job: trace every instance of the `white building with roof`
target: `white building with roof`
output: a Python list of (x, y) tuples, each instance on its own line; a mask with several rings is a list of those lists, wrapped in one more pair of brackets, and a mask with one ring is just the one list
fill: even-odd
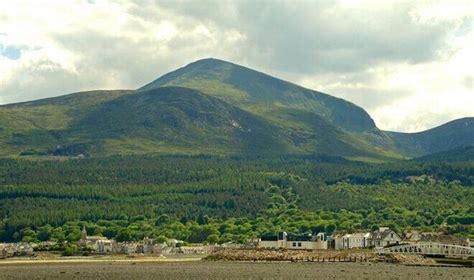
[(257, 248), (280, 249), (292, 249), (315, 250), (323, 250), (327, 249), (327, 238), (325, 233), (319, 233), (316, 235), (307, 234), (309, 235), (289, 235), (285, 232), (281, 232), (276, 235), (272, 235), (262, 236), (259, 240), (257, 244)]

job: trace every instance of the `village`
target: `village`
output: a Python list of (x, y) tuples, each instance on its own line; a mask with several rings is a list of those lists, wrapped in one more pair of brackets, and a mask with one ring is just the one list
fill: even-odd
[[(132, 255), (155, 256), (178, 255), (194, 255), (205, 256), (217, 251), (222, 251), (228, 249), (284, 250), (329, 251), (349, 251), (359, 249), (365, 249), (380, 253), (408, 253), (424, 255), (431, 255), (470, 259), (474, 257), (474, 240), (441, 233), (430, 232), (407, 231), (400, 234), (387, 227), (382, 227), (373, 231), (336, 231), (329, 235), (323, 232), (315, 234), (302, 234), (296, 235), (283, 232), (273, 235), (266, 235), (249, 240), (243, 244), (232, 243), (214, 244), (186, 244), (182, 241), (174, 239), (169, 239), (161, 243), (147, 237), (137, 242), (117, 242), (102, 236), (88, 236), (85, 226), (83, 228), (81, 238), (76, 244), (68, 244), (78, 249), (64, 256), (69, 256), (82, 251), (82, 256), (89, 255)], [(21, 257), (29, 257), (34, 256), (36, 252), (49, 250), (59, 244), (52, 242), (44, 242), (40, 243), (0, 243), (0, 258)]]

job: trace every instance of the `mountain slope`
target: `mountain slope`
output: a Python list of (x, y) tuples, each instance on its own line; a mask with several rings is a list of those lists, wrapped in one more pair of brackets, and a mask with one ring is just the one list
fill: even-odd
[(462, 118), (422, 132), (414, 133), (408, 133), (388, 132), (389, 136), (394, 139), (396, 147), (405, 154), (416, 156), (420, 156), (454, 149), (456, 148), (474, 145), (474, 118)]
[(276, 128), (257, 117), (236, 107), (191, 89), (175, 87), (165, 87), (118, 98), (101, 106), (76, 123), (64, 134), (64, 138), (81, 139), (87, 139), (93, 143), (100, 143), (100, 149), (95, 148), (94, 152), (98, 154), (103, 150), (113, 154), (124, 152), (131, 153), (167, 152), (224, 154), (243, 153), (283, 153), (288, 152), (285, 143), (285, 139)]
[(361, 132), (370, 131), (376, 128), (372, 119), (363, 109), (347, 101), (322, 93), (304, 88), (245, 67), (217, 59), (204, 59), (192, 63), (184, 67), (163, 76), (139, 89), (146, 90), (166, 86), (178, 86), (192, 88), (214, 96), (234, 105), (264, 117), (272, 121), (275, 115), (284, 114), (284, 109), (296, 109), (317, 114), (336, 126), (352, 132)]
[(414, 160), (425, 162), (445, 162), (468, 161), (474, 161), (474, 146), (467, 146), (465, 147), (459, 147), (451, 150), (430, 154), (416, 159)]
[(271, 123), (261, 117), (231, 105), (219, 99), (188, 88), (174, 87), (161, 87), (153, 90), (133, 91), (93, 92), (81, 93), (31, 102), (0, 107), (0, 115), (8, 115), (18, 119), (22, 116), (29, 116), (21, 121), (14, 122), (10, 119), (3, 119), (2, 127), (8, 127), (0, 132), (1, 137), (2, 156), (13, 155), (45, 155), (76, 156), (80, 154), (91, 156), (104, 156), (122, 154), (195, 154), (271, 156), (289, 154), (327, 154), (345, 157), (377, 157), (376, 153), (371, 153), (352, 144), (358, 141), (317, 115), (294, 109), (287, 112), (287, 122), (297, 123), (301, 127), (297, 129)]
[(7, 156), (18, 155), (22, 153), (29, 154), (34, 154), (40, 151), (45, 151), (54, 147), (57, 142), (55, 135), (55, 131), (60, 131), (66, 129), (73, 123), (101, 104), (122, 96), (133, 93), (133, 90), (114, 90), (110, 91), (98, 91), (80, 92), (57, 97), (0, 106), (0, 156)]

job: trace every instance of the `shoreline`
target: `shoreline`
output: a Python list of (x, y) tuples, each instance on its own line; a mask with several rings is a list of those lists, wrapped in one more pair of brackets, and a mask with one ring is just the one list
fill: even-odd
[(185, 258), (179, 258), (172, 261), (162, 261), (158, 258), (131, 260), (94, 260), (73, 262), (79, 260), (43, 260), (56, 262), (39, 263), (31, 260), (27, 263), (11, 263), (7, 265), (0, 266), (0, 280), (47, 279), (102, 279), (106, 280), (133, 279), (153, 280), (158, 279), (305, 279), (364, 279), (370, 280), (375, 279), (393, 279), (402, 280), (415, 278), (420, 280), (445, 279), (472, 279), (474, 270), (470, 268), (412, 266), (388, 263), (344, 263), (274, 262), (207, 261), (189, 261)]
[(0, 266), (17, 265), (55, 264), (102, 264), (106, 263), (113, 264), (126, 264), (149, 263), (188, 263), (192, 262), (213, 263), (241, 263), (264, 264), (292, 263), (297, 264), (311, 263), (316, 264), (323, 264), (328, 265), (350, 263), (362, 265), (392, 265), (397, 266), (420, 267), (454, 268), (466, 268), (466, 266), (458, 265), (437, 263), (435, 264), (418, 264), (400, 263), (378, 262), (309, 262), (294, 262), (287, 260), (276, 261), (264, 260), (255, 261), (243, 260), (206, 260), (204, 255), (203, 257), (180, 257), (176, 258), (168, 257), (137, 257), (133, 258), (101, 257), (98, 258), (78, 257), (59, 259), (23, 259), (19, 258), (13, 259), (0, 259)]
[(23, 259), (19, 258), (11, 259), (4, 259), (0, 260), (0, 266), (7, 265), (13, 265), (18, 264), (22, 265), (27, 264), (58, 264), (65, 263), (69, 264), (80, 263), (151, 263), (155, 262), (159, 263), (182, 262), (195, 262), (203, 260), (203, 257), (181, 257), (177, 258), (159, 257), (145, 257), (127, 258), (101, 257), (97, 258), (77, 257), (72, 258), (50, 259)]

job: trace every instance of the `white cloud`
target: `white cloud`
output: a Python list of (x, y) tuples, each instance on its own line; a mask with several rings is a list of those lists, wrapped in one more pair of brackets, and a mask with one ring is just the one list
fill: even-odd
[(473, 68), (469, 61), (474, 61), (473, 53), (474, 45), (474, 33), (472, 31), (467, 35), (451, 42), (450, 47), (456, 51), (436, 61), (418, 64), (401, 63), (397, 64), (385, 64), (369, 69), (362, 74), (358, 73), (348, 77), (343, 75), (326, 77), (314, 84), (318, 79), (307, 78), (300, 81), (308, 86), (322, 89), (352, 101), (366, 108), (375, 120), (378, 126), (383, 129), (410, 132), (419, 131), (436, 126), (456, 118), (474, 115)]
[(15, 60), (0, 55), (0, 104), (53, 96), (81, 90), (97, 89), (136, 88), (175, 68), (204, 57), (216, 57), (243, 64), (316, 89), (346, 98), (366, 108), (381, 128), (408, 131), (425, 129), (459, 117), (474, 115), (472, 83), (474, 79), (472, 66), (467, 61), (473, 61), (472, 1), (423, 1), (417, 2), (341, 1), (337, 3), (320, 1), (316, 3), (224, 2), (214, 1), (202, 2), (118, 1), (29, 1), (3, 0), (0, 4), (0, 45), (21, 48), (21, 56)]

